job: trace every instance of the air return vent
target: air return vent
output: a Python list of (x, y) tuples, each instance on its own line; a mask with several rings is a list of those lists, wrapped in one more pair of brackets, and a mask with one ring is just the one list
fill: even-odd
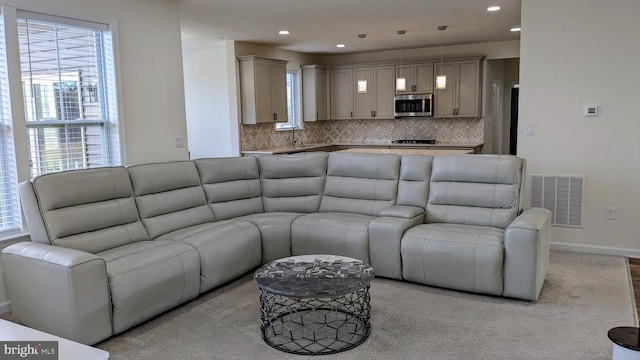
[(531, 207), (542, 207), (552, 211), (552, 225), (558, 226), (575, 227), (582, 227), (582, 204), (583, 204), (585, 176), (553, 176), (531, 175)]

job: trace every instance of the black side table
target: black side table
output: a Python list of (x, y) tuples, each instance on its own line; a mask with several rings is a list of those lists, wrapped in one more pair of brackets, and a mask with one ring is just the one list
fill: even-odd
[(615, 360), (640, 360), (640, 328), (634, 327), (616, 327), (609, 330), (608, 335), (609, 339), (614, 343), (612, 359)]
[(370, 331), (370, 297), (369, 290), (370, 282), (374, 276), (373, 268), (359, 260), (346, 257), (329, 255), (305, 255), (276, 260), (261, 267), (254, 273), (254, 279), (259, 288), (261, 308), (261, 330), (263, 339), (268, 345), (285, 352), (308, 355), (331, 354), (347, 350), (358, 346), (368, 338)]

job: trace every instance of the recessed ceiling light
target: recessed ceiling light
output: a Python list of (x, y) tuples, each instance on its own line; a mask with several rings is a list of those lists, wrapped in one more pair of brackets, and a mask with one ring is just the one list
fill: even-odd
[(521, 28), (519, 27), (514, 27), (509, 30), (512, 32), (520, 32), (521, 30)]
[(337, 44), (336, 47), (339, 48), (343, 48), (347, 45), (343, 44)]
[(287, 35), (291, 33), (287, 30), (280, 30), (279, 33), (281, 35)]
[(499, 6), (489, 6), (487, 9), (487, 11), (492, 12), (498, 11), (502, 8)]

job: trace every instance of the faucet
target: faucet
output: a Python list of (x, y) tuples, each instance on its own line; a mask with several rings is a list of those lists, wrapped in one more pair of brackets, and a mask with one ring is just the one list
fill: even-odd
[[(296, 130), (299, 130), (299, 128), (295, 126), (293, 126), (291, 130), (291, 147), (295, 148), (296, 147), (296, 143), (300, 140), (300, 137), (298, 135), (298, 139), (296, 139)], [(299, 133), (297, 134), (299, 135)], [(300, 145), (302, 145), (301, 143)]]

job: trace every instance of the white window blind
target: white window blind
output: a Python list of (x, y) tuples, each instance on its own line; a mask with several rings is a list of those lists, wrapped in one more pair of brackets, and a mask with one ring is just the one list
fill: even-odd
[(118, 126), (111, 35), (106, 26), (102, 24), (36, 13), (18, 11), (18, 31), (25, 113), (29, 148), (31, 175), (35, 176), (49, 172), (114, 165), (119, 164)]
[(11, 118), (8, 75), (4, 19), (1, 15), (0, 17), (0, 142), (0, 235), (17, 231), (21, 229), (21, 220), (18, 195), (17, 182), (16, 160), (15, 156), (13, 136), (13, 127)]

